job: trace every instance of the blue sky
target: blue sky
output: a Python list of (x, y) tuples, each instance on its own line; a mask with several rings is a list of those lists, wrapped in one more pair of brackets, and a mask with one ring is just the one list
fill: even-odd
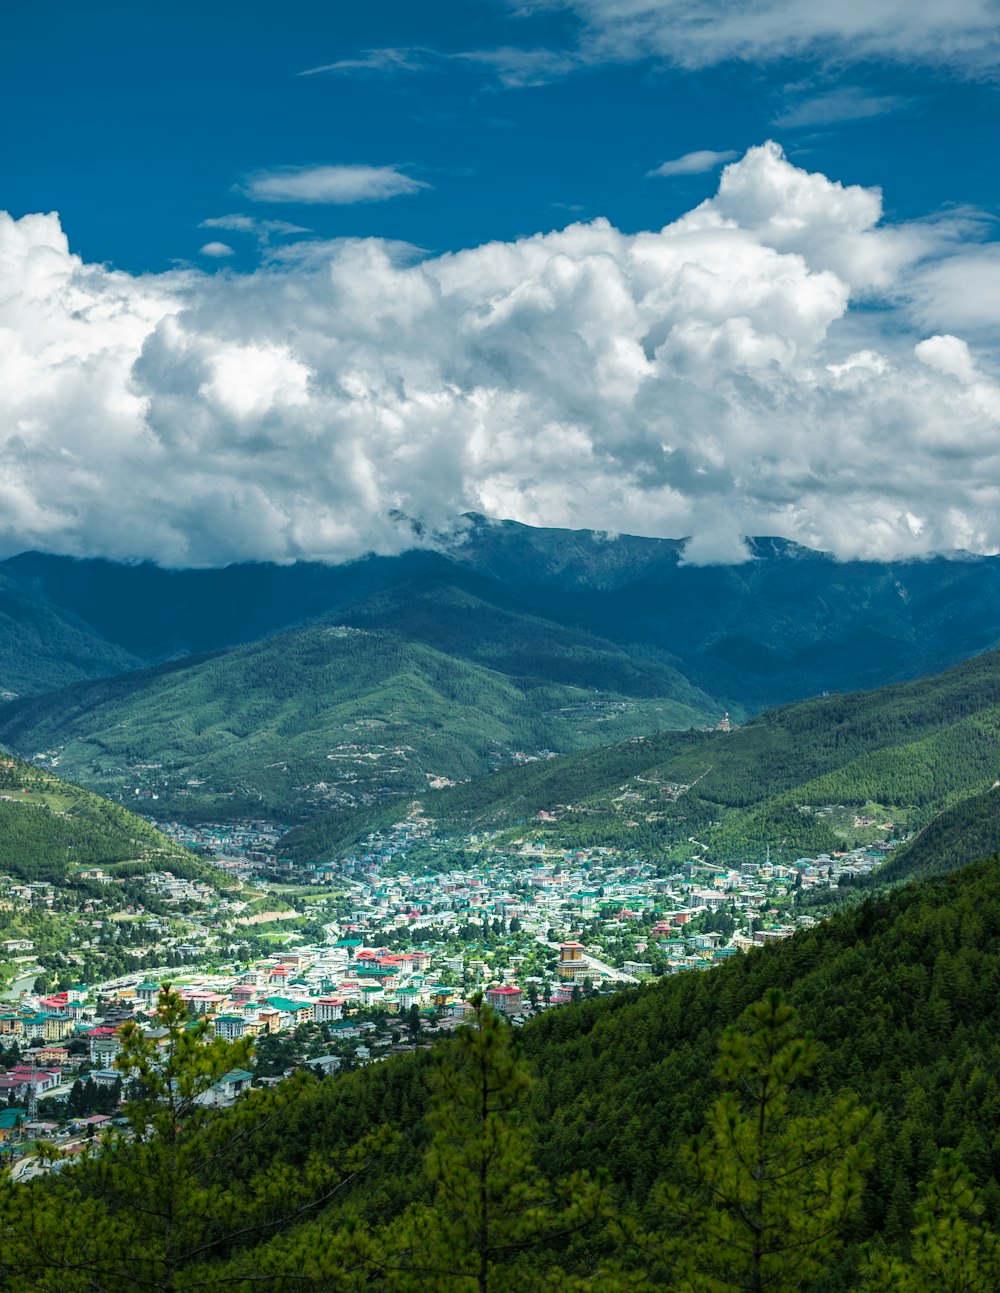
[[(138, 273), (197, 258), (207, 239), (200, 221), (239, 212), (305, 226), (323, 237), (371, 235), (404, 240), (434, 252), (523, 235), (603, 214), (622, 230), (657, 229), (714, 191), (715, 173), (649, 177), (661, 163), (701, 150), (738, 153), (770, 137), (780, 141), (791, 160), (843, 181), (883, 187), (888, 214), (911, 219), (954, 204), (972, 204), (995, 216), (1000, 208), (1000, 170), (995, 159), (1000, 117), (995, 69), (983, 69), (974, 53), (940, 61), (894, 49), (890, 32), (874, 55), (821, 31), (804, 55), (790, 40), (764, 56), (722, 58), (705, 66), (672, 66), (657, 46), (585, 55), (587, 7), (556, 6), (524, 11), (498, 0), (372, 0), (368, 3), (135, 3), (105, 0), (98, 5), (40, 2), (7, 7), (0, 65), (0, 103), (7, 126), (2, 145), (3, 206), (14, 214), (58, 209), (75, 251)], [(392, 167), (424, 186), (407, 195), (349, 205), (253, 202), (236, 189), (257, 171), (322, 165)], [(234, 249), (233, 265), (249, 266), (256, 252), (247, 237), (218, 237)]]
[(689, 538), (689, 561), (742, 561), (745, 534), (780, 534), (845, 558), (1000, 551), (1000, 0), (563, 0), (469, 0), (307, 4), (36, 1), (6, 6), (0, 75), (0, 554), (27, 548), (202, 566), (243, 559), (339, 560), (406, 547), (418, 518), (426, 535), (450, 534), (468, 510), (538, 524)]

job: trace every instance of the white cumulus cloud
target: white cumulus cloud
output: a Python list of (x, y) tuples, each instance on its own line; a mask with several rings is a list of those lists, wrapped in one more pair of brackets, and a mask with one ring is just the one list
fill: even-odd
[[(992, 263), (990, 245), (968, 243), (974, 220), (886, 225), (879, 192), (804, 171), (767, 143), (726, 167), (714, 196), (663, 229), (626, 235), (604, 219), (432, 258), (375, 238), (290, 244), (252, 273), (131, 275), (84, 262), (72, 252), (56, 215), (0, 216), (0, 550), (38, 548), (185, 565), (245, 559), (339, 559), (398, 550), (414, 540), (397, 516), (420, 518), (429, 533), (448, 529), (467, 509), (534, 523), (691, 538), (688, 561), (740, 560), (746, 534), (777, 533), (848, 556), (886, 557), (957, 548), (1000, 550), (1000, 394), (994, 336), (949, 322), (967, 304), (966, 264)], [(255, 226), (220, 216), (212, 227), (257, 234)]]
[(948, 334), (933, 336), (922, 341), (915, 346), (915, 354), (920, 361), (936, 371), (954, 376), (964, 383), (971, 383), (976, 375), (975, 366), (967, 343), (961, 339)]

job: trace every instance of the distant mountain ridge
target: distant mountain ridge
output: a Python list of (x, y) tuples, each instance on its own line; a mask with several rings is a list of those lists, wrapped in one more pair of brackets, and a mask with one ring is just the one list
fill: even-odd
[[(533, 832), (559, 849), (604, 844), (677, 863), (694, 852), (721, 865), (797, 858), (867, 844), (888, 833), (923, 832), (886, 867), (886, 879), (938, 872), (1000, 847), (993, 788), (1000, 779), (1000, 653), (985, 653), (937, 675), (876, 690), (820, 697), (763, 712), (737, 731), (710, 731), (709, 698), (675, 689), (671, 671), (652, 667), (638, 682), (660, 681), (665, 693), (600, 691), (486, 667), (378, 630), (319, 626), (210, 655), (194, 657), (0, 706), (0, 741), (115, 799), (155, 794), (154, 816), (196, 820), (266, 816), (297, 826), (282, 846), (300, 860), (328, 859), (418, 807), (452, 840), (472, 831)], [(618, 670), (627, 685), (632, 661), (590, 638), (583, 652), (571, 638), (539, 665)]]
[[(642, 667), (663, 666), (720, 703), (748, 711), (829, 691), (878, 686), (944, 668), (1000, 643), (1000, 558), (956, 555), (890, 563), (844, 562), (775, 537), (749, 540), (750, 561), (735, 566), (685, 565), (682, 541), (537, 528), (472, 516), (465, 530), (437, 548), (414, 549), (395, 557), (367, 557), (347, 564), (237, 565), (217, 570), (177, 570), (25, 553), (0, 563), (0, 690), (32, 695), (74, 682), (249, 642), (312, 623), (329, 622), (384, 629), (470, 660), (491, 662), (477, 625), (484, 618), (507, 620), (507, 639), (541, 640), (573, 634), (593, 635), (614, 645)], [(593, 675), (583, 685), (602, 685)]]

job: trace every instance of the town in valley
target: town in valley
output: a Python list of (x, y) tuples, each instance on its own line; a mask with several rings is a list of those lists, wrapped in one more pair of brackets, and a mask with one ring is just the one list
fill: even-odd
[[(233, 1069), (202, 1095), (205, 1102), (225, 1106), (250, 1084), (274, 1083), (305, 1065), (322, 1074), (353, 1068), (423, 1045), (463, 1020), (476, 993), (513, 1021), (666, 975), (705, 971), (760, 944), (785, 938), (823, 918), (824, 901), (875, 872), (899, 842), (890, 836), (830, 855), (720, 865), (693, 839), (685, 862), (651, 862), (610, 847), (560, 848), (540, 820), (506, 832), (471, 833), (459, 840), (437, 837), (434, 823), (418, 812), (368, 837), (364, 846), (334, 862), (295, 865), (281, 855), (281, 829), (266, 822), (191, 825), (158, 823), (166, 833), (213, 864), (217, 883), (156, 871), (127, 882), (94, 866), (79, 873), (100, 896), (80, 903), (52, 884), (0, 878), (0, 962), (5, 976), (0, 1025), (0, 1150), (25, 1172), (35, 1170), (32, 1146), (50, 1137), (67, 1153), (78, 1152), (117, 1117), (129, 1091), (116, 1064), (121, 1023), (134, 1019), (155, 1038), (158, 994), (168, 984), (186, 1000), (191, 1017), (208, 1018), (215, 1037), (255, 1040), (252, 1069)], [(854, 826), (881, 828), (875, 820), (855, 818)]]

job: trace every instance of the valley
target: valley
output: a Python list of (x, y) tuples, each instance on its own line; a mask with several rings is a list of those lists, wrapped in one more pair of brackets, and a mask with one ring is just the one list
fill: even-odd
[[(83, 624), (134, 661), (167, 656), (181, 643), (212, 649), (0, 704), (0, 740), (29, 763), (8, 762), (18, 809), (0, 802), (11, 881), (53, 883), (67, 913), (87, 904), (135, 930), (159, 915), (150, 873), (208, 885), (210, 916), (172, 910), (172, 943), (150, 940), (150, 954), (197, 948), (206, 965), (224, 966), (234, 947), (266, 951), (268, 938), (300, 939), (323, 916), (341, 921), (354, 901), (360, 934), (399, 941), (445, 882), (471, 904), (446, 902), (432, 924), (452, 960), (462, 952), (454, 928), (508, 920), (507, 906), (537, 900), (543, 887), (562, 905), (533, 913), (533, 932), (584, 935), (620, 974), (628, 961), (662, 973), (713, 962), (697, 954), (749, 946), (769, 923), (774, 934), (808, 923), (875, 884), (948, 869), (1000, 846), (989, 797), (1000, 776), (1000, 659), (986, 652), (937, 675), (866, 691), (829, 694), (753, 714), (753, 687), (731, 700), (719, 685), (702, 692), (652, 642), (615, 645), (624, 621), (603, 619), (603, 638), (571, 620), (566, 607), (588, 604), (592, 621), (606, 597), (692, 579), (733, 591), (739, 578), (759, 603), (778, 567), (787, 598), (832, 572), (821, 555), (757, 540), (752, 568), (688, 570), (668, 542), (539, 531), (472, 518), (462, 541), (444, 553), (420, 552), (333, 568), (300, 567), (178, 573), (26, 556), (5, 565), (38, 602)], [(693, 937), (724, 932), (724, 947), (661, 948), (651, 932), (680, 912)], [(841, 590), (865, 587), (871, 637), (884, 618), (870, 583), (880, 572), (835, 566)], [(953, 592), (934, 594), (941, 606), (991, 566), (957, 561), (945, 571)], [(53, 976), (81, 960), (67, 921), (43, 945), (66, 944), (64, 962), (42, 965)], [(82, 833), (95, 804), (103, 804), (102, 847)], [(101, 976), (104, 931), (87, 950), (87, 978)], [(823, 594), (799, 604), (799, 629), (814, 621)], [(674, 598), (674, 624), (693, 623), (694, 607)], [(331, 588), (352, 622), (329, 622)], [(266, 625), (280, 630), (243, 645), (234, 640)], [(640, 886), (633, 896), (607, 891), (605, 881)], [(944, 580), (925, 563), (910, 581)], [(148, 618), (122, 618), (122, 597)], [(391, 893), (390, 923), (373, 895)], [(601, 890), (599, 902), (564, 901)], [(27, 803), (48, 811), (28, 819)]]
[[(546, 1153), (572, 1171), (574, 1137), (610, 1158), (622, 1207), (658, 1175), (645, 1150), (652, 1112), (694, 1130), (694, 1105), (671, 1093), (684, 1065), (650, 1048), (649, 1037), (682, 1011), (713, 1019), (773, 973), (811, 1010), (809, 968), (837, 945), (863, 978), (884, 952), (853, 929), (922, 877), (921, 908), (933, 911), (950, 873), (1000, 850), (994, 792), (1000, 780), (1000, 652), (963, 652), (942, 671), (902, 680), (919, 658), (880, 639), (879, 573), (838, 568), (839, 591), (863, 587), (870, 654), (794, 647), (795, 634), (821, 631), (817, 574), (832, 575), (816, 556), (758, 542), (757, 569), (687, 572), (669, 545), (475, 525), (458, 550), (363, 562), (332, 575), (309, 568), (176, 573), (80, 563), (82, 598), (65, 564), (34, 558), (8, 563), (36, 597), (30, 614), (14, 606), (26, 633), (45, 611), (73, 628), (47, 642), (72, 668), (44, 662), (0, 713), (0, 970), (0, 1086), (12, 1111), (0, 1131), (22, 1189), (49, 1180), (32, 1138), (53, 1136), (56, 1157), (72, 1158), (124, 1114), (123, 1023), (155, 1041), (161, 990), (169, 986), (190, 1024), (236, 1059), (203, 1089), (205, 1106), (238, 1114), (245, 1092), (293, 1091), (319, 1074), (319, 1104), (360, 1080), (388, 1117), (392, 1083), (486, 1005), (515, 1024), (534, 1064), (558, 1054), (567, 1076), (545, 1078)], [(674, 651), (697, 610), (677, 594), (687, 577), (726, 591), (701, 618), (719, 624), (716, 608), (743, 586), (743, 624), (787, 653), (773, 668), (747, 644)], [(589, 1046), (611, 1059), (613, 1099), (630, 1118), (619, 1150), (606, 1147), (607, 1123), (588, 1091)], [(767, 597), (775, 561), (811, 586), (783, 627)], [(992, 568), (909, 572), (933, 583), (942, 608)], [(888, 1225), (886, 1196), (903, 1198), (900, 1174), (875, 1183), (868, 1226)], [(124, 631), (117, 598), (126, 590), (151, 616)], [(852, 689), (794, 698), (807, 677), (848, 681)], [(406, 1206), (379, 1167), (372, 1188), (390, 1211)], [(619, 1011), (641, 1020), (623, 1058)], [(652, 1092), (647, 1110), (625, 1088), (633, 1081)], [(296, 1132), (303, 1146), (320, 1134), (307, 1120)], [(681, 1052), (702, 1045), (678, 1023)], [(907, 1199), (930, 1158), (906, 1175)], [(919, 636), (921, 660), (933, 653), (931, 631)], [(331, 579), (343, 581), (337, 605), (326, 602)]]

